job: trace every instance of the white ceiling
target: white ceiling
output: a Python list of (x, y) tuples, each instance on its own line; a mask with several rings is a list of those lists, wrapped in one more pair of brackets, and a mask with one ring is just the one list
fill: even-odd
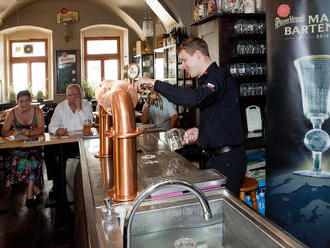
[[(111, 9), (121, 17), (125, 23), (136, 31), (141, 27), (144, 16), (146, 4), (145, 5), (145, 0), (65, 0), (68, 1), (80, 1), (91, 2), (96, 3)], [(32, 2), (41, 1), (45, 0), (0, 0), (0, 26), (6, 18), (20, 8), (24, 7)]]
[[(10, 14), (19, 8), (24, 6), (30, 3), (31, 2), (40, 1), (44, 1), (42, 0), (0, 0), (0, 19), (4, 19)], [(78, 0), (81, 1), (93, 2), (97, 3), (101, 2), (113, 5), (121, 9), (129, 8), (132, 9), (143, 9), (145, 5), (143, 0), (92, 0)], [(69, 1), (78, 1), (76, 0), (66, 0)]]

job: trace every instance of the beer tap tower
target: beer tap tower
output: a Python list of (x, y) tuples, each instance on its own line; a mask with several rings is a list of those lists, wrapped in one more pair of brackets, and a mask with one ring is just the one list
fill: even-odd
[[(143, 133), (143, 129), (136, 128), (134, 108), (137, 102), (137, 93), (130, 82), (118, 81), (112, 81), (104, 80), (98, 87), (96, 91), (96, 98), (107, 114), (112, 116), (112, 122), (113, 126), (110, 128), (106, 124), (102, 126), (102, 132), (100, 127), (100, 143), (107, 138), (111, 138), (112, 142), (113, 177), (114, 177), (113, 186), (106, 194), (114, 201), (129, 201), (135, 199), (137, 192), (137, 168), (136, 145), (136, 138), (139, 134)], [(111, 145), (107, 146), (108, 154), (111, 154)], [(102, 121), (100, 120), (100, 125)]]

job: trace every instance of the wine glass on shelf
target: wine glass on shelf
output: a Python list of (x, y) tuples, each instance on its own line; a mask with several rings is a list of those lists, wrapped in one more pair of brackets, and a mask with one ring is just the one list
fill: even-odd
[(293, 172), (298, 175), (325, 178), (330, 178), (330, 172), (322, 171), (321, 167), (322, 163), (321, 159), (322, 153), (328, 149), (330, 145), (330, 139), (328, 133), (321, 129), (324, 121), (329, 118), (329, 112), (330, 108), (329, 104), (330, 98), (330, 55), (312, 55), (301, 57), (293, 61), (293, 63), (297, 71), (301, 90), (303, 111), (305, 117), (311, 121), (313, 128), (306, 133), (304, 139), (304, 143), (308, 149), (312, 151), (313, 163), (313, 170), (301, 170)]

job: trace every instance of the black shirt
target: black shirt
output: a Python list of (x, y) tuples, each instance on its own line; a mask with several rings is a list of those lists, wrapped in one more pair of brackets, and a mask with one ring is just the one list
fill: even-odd
[(243, 137), (240, 113), (238, 101), (236, 84), (229, 72), (219, 68), (214, 61), (208, 68), (200, 78), (198, 79), (199, 87), (195, 89), (187, 88), (169, 84), (158, 80), (155, 82), (154, 89), (158, 92), (164, 95), (167, 99), (175, 104), (195, 108), (200, 108), (199, 144), (202, 149), (217, 149), (229, 145), (240, 145), (243, 141)]

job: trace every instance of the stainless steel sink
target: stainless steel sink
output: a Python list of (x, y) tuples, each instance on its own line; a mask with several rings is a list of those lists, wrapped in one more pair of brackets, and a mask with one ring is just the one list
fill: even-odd
[[(172, 248), (175, 241), (181, 238), (189, 238), (197, 242), (197, 248), (243, 247), (259, 248), (278, 247), (305, 247), (304, 245), (292, 237), (234, 197), (226, 189), (219, 189), (206, 192), (204, 192), (208, 199), (212, 212), (213, 218), (209, 221), (205, 221), (203, 217), (203, 212), (200, 204), (192, 194), (186, 194), (179, 196), (164, 199), (148, 200), (141, 205), (135, 215), (133, 220), (131, 232), (131, 247), (138, 248)], [(112, 244), (111, 239), (115, 239), (114, 235), (108, 234), (108, 238)]]

